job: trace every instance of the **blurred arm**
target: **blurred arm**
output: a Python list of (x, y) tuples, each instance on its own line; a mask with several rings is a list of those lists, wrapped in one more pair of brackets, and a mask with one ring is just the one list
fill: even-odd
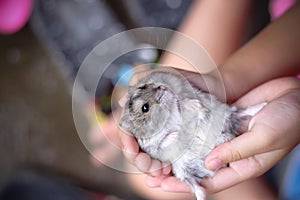
[[(247, 20), (249, 16), (249, 12), (251, 1), (247, 0), (242, 1), (238, 0), (223, 1), (215, 0), (196, 0), (179, 28), (178, 31), (189, 37), (204, 48), (210, 55), (218, 67), (233, 51), (234, 51), (240, 46), (244, 38), (245, 28), (247, 24)], [(183, 69), (195, 71), (195, 69), (187, 62), (183, 59), (171, 53), (165, 53), (161, 60), (161, 64), (172, 66)], [(176, 51), (177, 48), (182, 48), (180, 42), (174, 39), (170, 42), (172, 50)]]
[(221, 73), (225, 82), (226, 93), (227, 93), (229, 99), (236, 99), (255, 87), (265, 82), (275, 78), (286, 76), (295, 75), (300, 72), (300, 28), (299, 24), (300, 20), (300, 2), (298, 1), (294, 6), (281, 17), (276, 20), (272, 23), (230, 57), (226, 61), (220, 68)]

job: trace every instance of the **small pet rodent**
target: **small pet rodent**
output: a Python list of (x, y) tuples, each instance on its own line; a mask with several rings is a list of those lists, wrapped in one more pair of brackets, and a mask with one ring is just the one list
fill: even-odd
[(215, 172), (205, 168), (204, 161), (209, 152), (220, 144), (228, 141), (240, 134), (242, 129), (241, 124), (252, 115), (260, 110), (266, 104), (264, 103), (242, 110), (230, 105), (221, 102), (215, 97), (209, 93), (205, 93), (194, 87), (177, 71), (169, 68), (161, 71), (154, 71), (133, 86), (129, 87), (128, 94), (128, 100), (125, 106), (125, 111), (119, 122), (120, 126), (125, 129), (130, 131), (135, 137), (141, 149), (152, 157), (161, 161), (166, 161), (172, 163), (172, 173), (179, 179), (188, 183), (195, 194), (198, 200), (205, 199), (205, 191), (199, 184), (204, 177), (212, 176)]

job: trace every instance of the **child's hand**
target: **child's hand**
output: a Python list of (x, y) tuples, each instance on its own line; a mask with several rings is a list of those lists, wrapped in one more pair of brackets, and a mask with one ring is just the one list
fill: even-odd
[(213, 177), (204, 182), (205, 186), (214, 192), (222, 190), (248, 179), (260, 176), (272, 167), (292, 150), (300, 141), (300, 81), (293, 78), (282, 78), (267, 83), (253, 90), (239, 100), (236, 104), (243, 106), (254, 104), (258, 102), (267, 101), (268, 105), (251, 120), (249, 124), (249, 131), (229, 142), (221, 145), (212, 151), (206, 159), (206, 166), (211, 169), (215, 168), (219, 164), (230, 163), (230, 167), (220, 171)]

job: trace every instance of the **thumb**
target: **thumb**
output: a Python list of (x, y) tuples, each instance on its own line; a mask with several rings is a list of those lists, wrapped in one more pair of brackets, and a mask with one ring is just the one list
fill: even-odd
[(215, 170), (219, 168), (225, 164), (239, 160), (258, 154), (266, 152), (265, 148), (267, 144), (264, 144), (266, 140), (262, 140), (262, 137), (256, 137), (260, 135), (259, 134), (258, 132), (250, 132), (252, 131), (244, 133), (244, 134), (239, 136), (228, 142), (222, 144), (217, 147), (211, 151), (208, 155), (205, 160), (205, 165), (207, 169), (211, 170)]

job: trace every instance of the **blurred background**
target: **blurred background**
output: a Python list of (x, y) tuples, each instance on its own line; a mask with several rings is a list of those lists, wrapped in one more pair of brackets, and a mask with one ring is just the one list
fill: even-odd
[[(20, 199), (18, 195), (22, 195), (23, 199), (53, 199), (61, 196), (65, 199), (98, 199), (147, 199), (131, 185), (126, 174), (110, 168), (102, 164), (89, 153), (79, 139), (73, 120), (72, 111), (72, 88), (76, 75), (81, 64), (90, 51), (99, 43), (116, 34), (129, 29), (148, 26), (161, 27), (176, 30), (192, 3), (192, 0), (109, 0), (9, 0), (0, 0), (0, 19), (1, 23), (0, 46), (0, 66), (2, 71), (0, 77), (0, 199)], [(111, 159), (122, 160), (121, 152), (103, 144), (102, 140), (107, 140), (92, 128), (97, 123), (101, 123), (114, 142), (118, 145), (118, 139), (115, 135), (117, 128), (111, 114), (115, 107), (111, 104), (112, 92), (117, 81), (137, 64), (156, 62), (161, 54), (159, 50), (136, 37), (131, 37), (126, 42), (139, 46), (144, 45), (148, 49), (131, 52), (116, 59), (106, 70), (97, 87), (96, 96), (90, 95), (89, 77), (81, 78), (81, 83), (85, 102), (81, 102), (82, 110), (81, 122), (86, 124), (86, 131), (97, 154), (105, 155), (105, 159)], [(257, 1), (249, 28), (249, 38), (264, 26), (270, 20), (266, 10), (267, 1)], [(97, 109), (97, 116), (89, 116), (85, 111), (96, 105)], [(129, 79), (120, 81), (125, 87)]]

